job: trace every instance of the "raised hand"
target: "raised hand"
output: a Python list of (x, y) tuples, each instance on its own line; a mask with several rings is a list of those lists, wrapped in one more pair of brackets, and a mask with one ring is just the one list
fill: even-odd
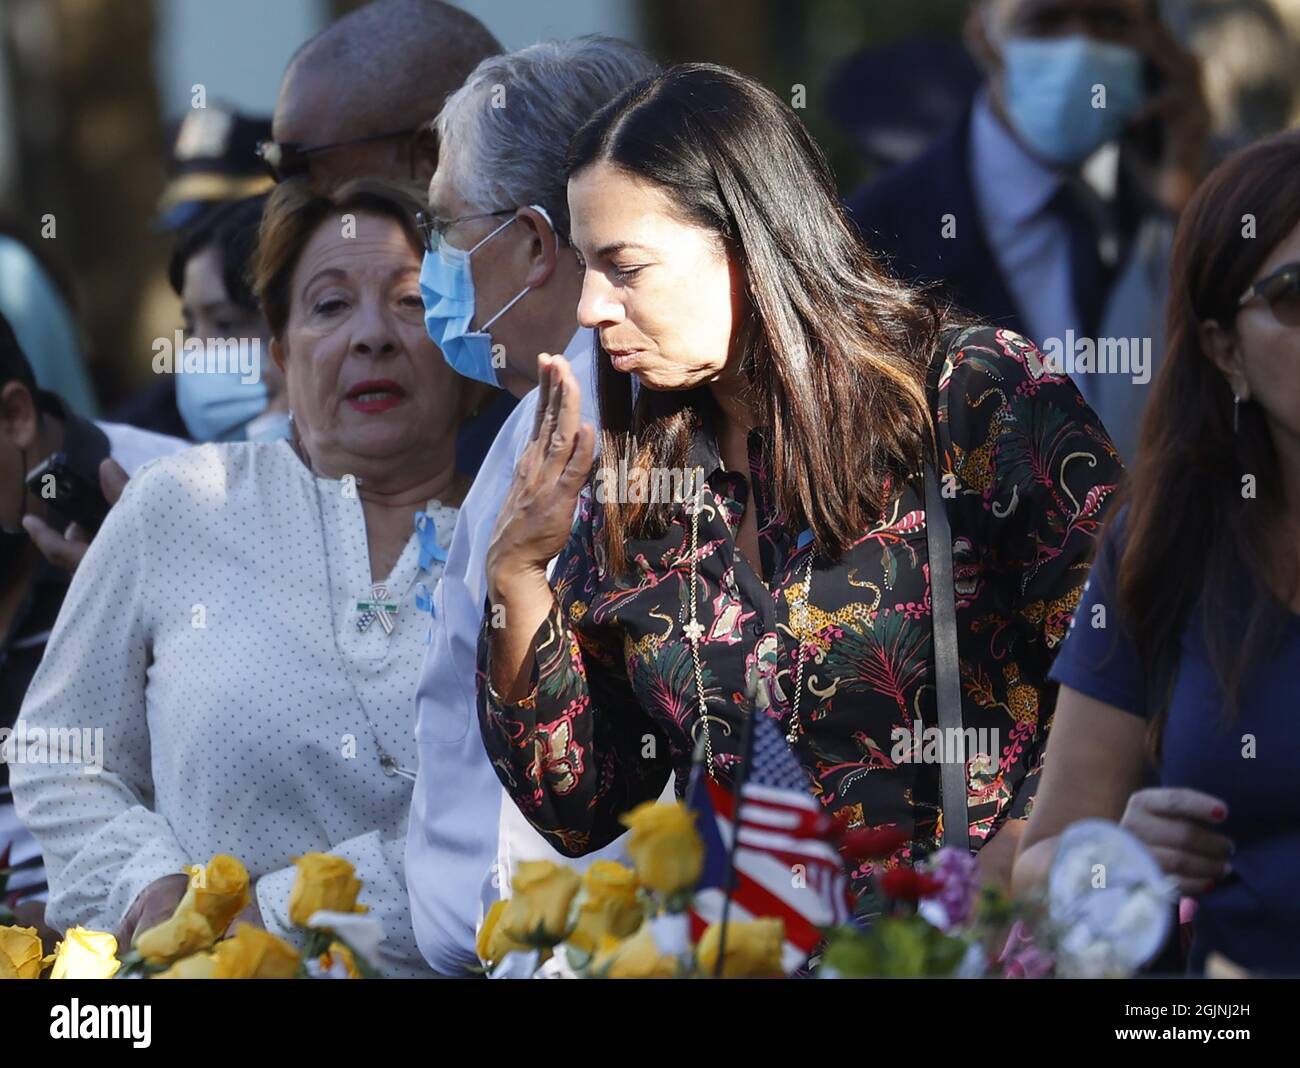
[(562, 356), (539, 355), (539, 397), (532, 438), (516, 466), (515, 475), (498, 518), (487, 556), (486, 565), (492, 628), (489, 679), (500, 700), (517, 701), (525, 696), (533, 658), (531, 640), (554, 606), (554, 596), (546, 577), (548, 563), (566, 544), (579, 494), (590, 472), (595, 449), (595, 428), (581, 422), (581, 389), (567, 362)]
[(539, 397), (531, 441), (517, 464), (514, 478), (498, 518), (488, 553), (488, 573), (501, 570), (545, 572), (548, 563), (562, 549), (568, 537), (578, 496), (589, 474), (594, 454), (595, 433), (590, 424), (581, 424), (581, 388), (563, 356), (539, 355)]

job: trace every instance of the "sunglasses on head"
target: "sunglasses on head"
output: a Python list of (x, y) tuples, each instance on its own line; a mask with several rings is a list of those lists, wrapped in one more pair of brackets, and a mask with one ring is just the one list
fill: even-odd
[(1239, 299), (1239, 308), (1258, 300), (1267, 303), (1276, 319), (1284, 325), (1294, 327), (1300, 326), (1300, 261), (1284, 265), (1264, 278), (1254, 283)]
[(306, 145), (296, 142), (263, 141), (258, 144), (256, 153), (271, 176), (277, 183), (306, 173), (310, 166), (310, 156), (342, 148), (406, 137), (413, 137), (420, 129), (416, 127), (385, 133), (365, 136), (321, 145)]

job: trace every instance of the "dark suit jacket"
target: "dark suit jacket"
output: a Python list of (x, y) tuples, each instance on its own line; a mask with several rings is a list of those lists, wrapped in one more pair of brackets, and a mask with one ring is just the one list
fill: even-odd
[[(940, 284), (939, 293), (980, 320), (1026, 334), (1024, 322), (984, 234), (979, 218), (970, 170), (970, 110), (916, 159), (883, 174), (848, 198), (847, 205), (869, 246), (888, 260), (894, 272), (906, 280)], [(944, 238), (944, 215), (955, 217), (955, 237)]]

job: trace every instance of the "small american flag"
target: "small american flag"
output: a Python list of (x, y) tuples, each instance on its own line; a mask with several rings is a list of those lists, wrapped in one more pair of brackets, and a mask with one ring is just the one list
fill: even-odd
[[(786, 925), (783, 964), (787, 973), (793, 972), (811, 955), (823, 936), (819, 928), (847, 922), (850, 914), (848, 883), (841, 857), (829, 841), (836, 827), (810, 792), (808, 779), (769, 715), (755, 708), (752, 763), (742, 787), (741, 820), (735, 858), (735, 883), (727, 922), (764, 917), (780, 917)], [(693, 939), (697, 941), (709, 924), (721, 921), (726, 892), (727, 858), (735, 823), (733, 797), (697, 764), (688, 790), (687, 803), (697, 814), (697, 826), (706, 846), (706, 859), (690, 916)]]

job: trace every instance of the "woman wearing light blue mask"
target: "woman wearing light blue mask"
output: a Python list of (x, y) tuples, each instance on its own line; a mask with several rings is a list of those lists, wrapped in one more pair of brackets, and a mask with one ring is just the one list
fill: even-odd
[(230, 370), (181, 371), (175, 375), (176, 403), (188, 431), (196, 441), (276, 440), (290, 436), (290, 422), (283, 376), (269, 356), (269, 330), (244, 277), (254, 251), (265, 197), (257, 197), (218, 208), (181, 238), (173, 255), (169, 271), (172, 285), (181, 298), (185, 340), (197, 339), (216, 352), (213, 342), (233, 340), (250, 357), (252, 373)]

